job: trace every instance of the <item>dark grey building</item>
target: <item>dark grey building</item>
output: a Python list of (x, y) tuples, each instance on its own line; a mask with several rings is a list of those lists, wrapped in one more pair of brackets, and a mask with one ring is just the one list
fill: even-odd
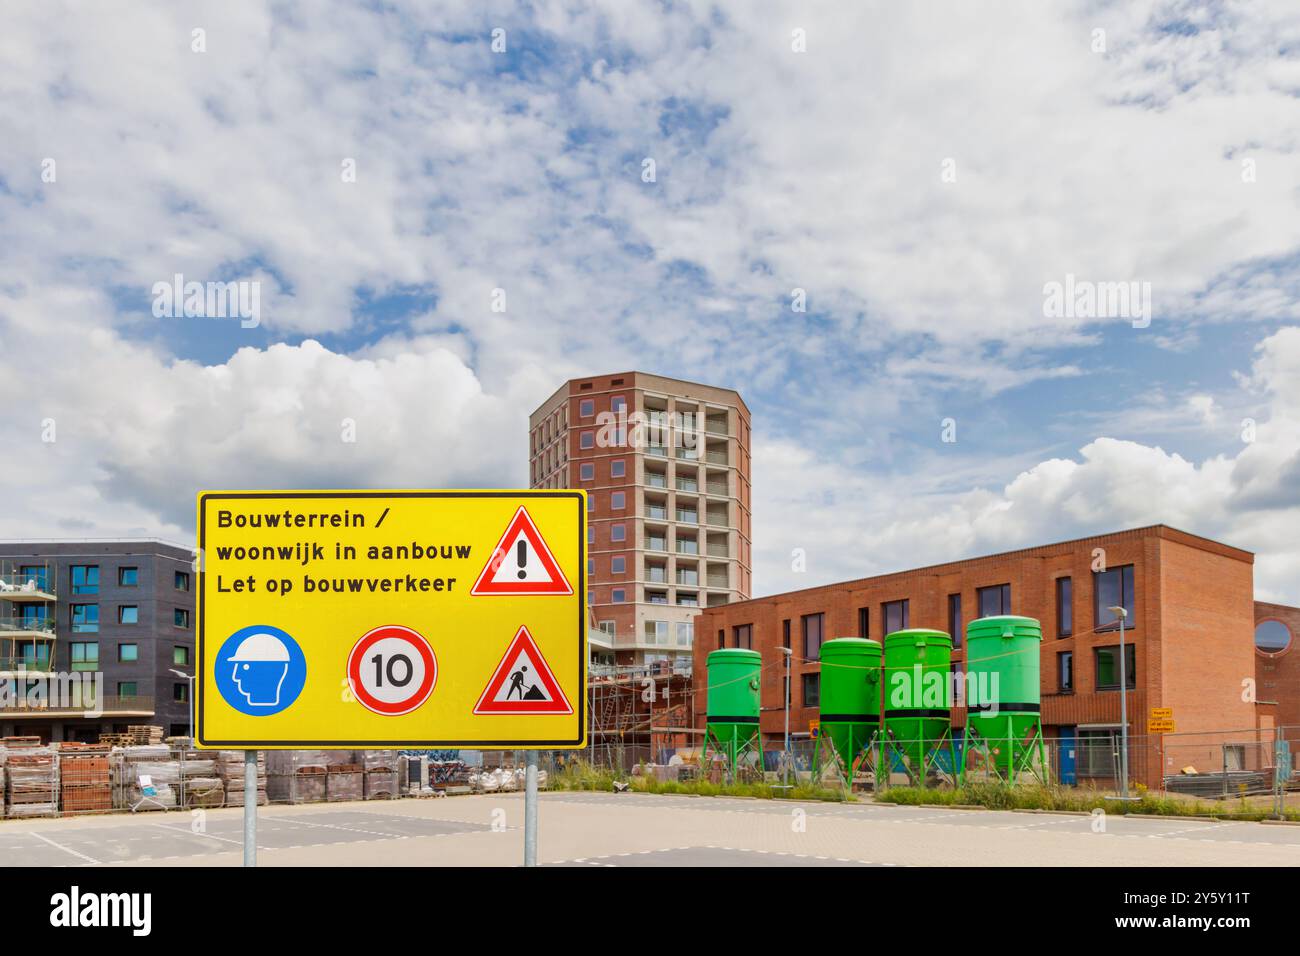
[[(185, 676), (194, 674), (195, 586), (191, 551), (181, 546), (143, 539), (107, 541), (0, 542), (0, 676), (8, 693), (0, 695), (0, 735), (39, 735), (43, 741), (96, 740), (101, 732), (123, 732), (128, 725), (153, 724), (162, 726), (166, 735), (185, 735), (189, 729), (192, 687)], [(60, 694), (52, 689), (45, 698), (33, 690), (47, 677), (46, 686), (54, 689), (61, 678), (72, 692)], [(83, 700), (95, 678), (102, 674), (98, 700)]]

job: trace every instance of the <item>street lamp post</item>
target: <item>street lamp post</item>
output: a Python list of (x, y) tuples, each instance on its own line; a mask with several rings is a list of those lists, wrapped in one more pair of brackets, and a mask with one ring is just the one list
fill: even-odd
[(790, 751), (790, 736), (789, 729), (791, 689), (790, 668), (793, 649), (782, 646), (780, 649), (784, 658), (785, 670), (784, 736), (784, 786), (789, 787), (789, 775), (792, 758)]
[(179, 677), (185, 678), (189, 683), (189, 736), (193, 741), (194, 721), (194, 709), (195, 705), (194, 696), (194, 684), (195, 676), (187, 674), (171, 667), (170, 672)]
[(1122, 605), (1107, 608), (1118, 617), (1120, 638), (1119, 649), (1119, 663), (1121, 691), (1121, 750), (1120, 754), (1121, 790), (1121, 799), (1128, 800), (1128, 729), (1127, 706), (1127, 683), (1125, 641), (1125, 626), (1127, 611)]

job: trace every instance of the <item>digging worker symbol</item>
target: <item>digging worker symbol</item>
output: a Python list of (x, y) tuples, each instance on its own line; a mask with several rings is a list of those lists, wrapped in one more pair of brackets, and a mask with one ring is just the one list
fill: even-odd
[(509, 700), (518, 690), (520, 700), (546, 700), (546, 696), (537, 685), (530, 685), (525, 692), (524, 678), (528, 669), (528, 665), (521, 665), (519, 669), (513, 672), (510, 679), (511, 683), (505, 699)]

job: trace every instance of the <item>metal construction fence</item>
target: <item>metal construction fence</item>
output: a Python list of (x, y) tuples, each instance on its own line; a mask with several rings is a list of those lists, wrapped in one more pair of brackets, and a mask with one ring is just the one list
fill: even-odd
[[(1293, 756), (1300, 748), (1300, 727), (1290, 727), (1133, 735), (1127, 738), (1128, 779), (1132, 788), (1213, 799), (1259, 796), (1300, 787)], [(967, 753), (962, 728), (935, 739), (878, 738), (861, 758), (860, 770), (887, 759), (893, 780), (912, 778), (913, 782), (934, 785), (953, 782), (961, 770), (976, 778), (990, 776), (1003, 747), (1015, 746), (1024, 768), (1013, 776), (1022, 781), (1033, 780), (1085, 789), (1117, 790), (1121, 782), (1126, 743), (1118, 727), (1079, 727), (1066, 734), (1041, 739), (1041, 758), (1037, 742), (988, 741), (976, 752)], [(668, 748), (613, 742), (583, 750), (581, 758), (601, 768), (624, 774), (645, 765), (696, 764), (701, 746)], [(830, 744), (820, 745), (817, 739), (802, 735), (792, 738), (788, 755), (780, 741), (764, 741), (761, 752), (762, 772), (782, 773), (788, 764), (792, 773), (808, 774), (826, 765)], [(750, 772), (758, 772), (756, 751), (745, 758)]]

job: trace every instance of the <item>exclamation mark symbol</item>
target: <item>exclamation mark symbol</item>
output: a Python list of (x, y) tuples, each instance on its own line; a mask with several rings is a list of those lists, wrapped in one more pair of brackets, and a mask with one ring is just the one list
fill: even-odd
[(527, 561), (527, 550), (526, 541), (521, 537), (517, 544), (516, 553), (516, 559), (518, 567), (517, 577), (521, 580), (526, 579), (527, 573), (525, 569)]

